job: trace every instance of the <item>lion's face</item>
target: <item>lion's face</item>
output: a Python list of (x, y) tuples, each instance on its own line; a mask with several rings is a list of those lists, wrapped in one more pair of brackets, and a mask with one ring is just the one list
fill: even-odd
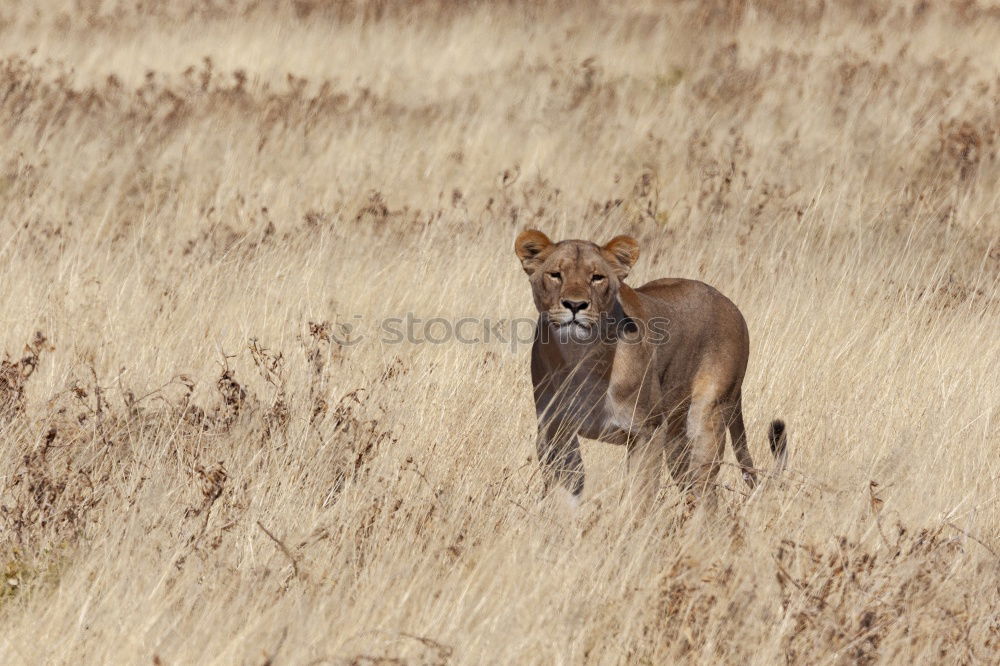
[(560, 328), (589, 330), (610, 314), (615, 304), (621, 282), (626, 276), (638, 257), (638, 243), (628, 236), (618, 236), (603, 247), (587, 241), (571, 240), (553, 243), (539, 231), (529, 230), (520, 234), (515, 243), (515, 250), (530, 281), (536, 307), (551, 322)]

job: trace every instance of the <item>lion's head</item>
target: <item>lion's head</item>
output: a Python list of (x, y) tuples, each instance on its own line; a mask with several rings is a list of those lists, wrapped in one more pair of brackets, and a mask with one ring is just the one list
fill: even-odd
[(521, 233), (515, 241), (515, 250), (530, 281), (536, 306), (541, 314), (557, 327), (589, 330), (610, 315), (615, 305), (622, 279), (626, 277), (640, 255), (637, 241), (628, 236), (617, 236), (602, 247), (588, 241), (570, 240), (553, 243), (542, 231), (528, 230)]

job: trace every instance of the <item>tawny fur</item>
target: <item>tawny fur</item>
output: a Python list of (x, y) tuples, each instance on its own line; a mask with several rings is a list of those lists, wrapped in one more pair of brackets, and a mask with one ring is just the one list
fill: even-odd
[[(742, 385), (750, 352), (746, 322), (736, 306), (713, 287), (698, 281), (672, 278), (655, 280), (633, 289), (624, 282), (640, 253), (637, 241), (621, 235), (603, 246), (579, 239), (553, 243), (540, 231), (530, 230), (519, 234), (514, 248), (530, 281), (539, 316), (531, 358), (531, 371), (539, 425), (537, 449), (547, 488), (559, 482), (577, 497), (583, 492), (584, 472), (578, 436), (627, 446), (628, 467), (633, 486), (645, 500), (657, 492), (664, 457), (675, 480), (696, 497), (710, 489), (720, 470), (728, 430), (743, 477), (751, 488), (757, 484), (757, 472), (748, 448), (742, 412)], [(781, 466), (786, 458), (784, 424), (775, 420), (770, 431), (771, 447)]]

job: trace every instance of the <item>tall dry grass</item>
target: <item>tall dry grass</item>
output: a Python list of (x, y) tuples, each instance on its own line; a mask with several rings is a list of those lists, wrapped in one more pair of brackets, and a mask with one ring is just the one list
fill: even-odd
[[(149, 3), (52, 0), (0, 7), (0, 346), (0, 660), (4, 663), (995, 663), (1000, 656), (1000, 432), (999, 11), (981, 3), (844, 2), (411, 3), (302, 0), (279, 6), (247, 1)], [(792, 469), (748, 499), (734, 470), (724, 471), (717, 515), (685, 517), (669, 485), (652, 515), (637, 519), (618, 499), (624, 475), (621, 449), (585, 443), (588, 490), (576, 515), (555, 498), (540, 503), (526, 345), (382, 342), (372, 329), (386, 316), (530, 318), (534, 307), (510, 244), (529, 225), (561, 238), (635, 234), (644, 252), (632, 282), (668, 275), (702, 278), (733, 298), (748, 318), (753, 342), (745, 405), (756, 461), (767, 464), (763, 427), (775, 415), (788, 420)], [(348, 324), (367, 337), (355, 345), (338, 344)]]

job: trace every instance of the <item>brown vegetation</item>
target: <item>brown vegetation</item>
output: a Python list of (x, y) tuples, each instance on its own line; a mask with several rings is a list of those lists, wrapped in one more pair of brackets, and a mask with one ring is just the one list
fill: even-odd
[[(4, 663), (886, 663), (995, 663), (1000, 657), (1000, 337), (1000, 80), (997, 76), (1000, 10), (983, 2), (487, 2), (345, 0), (144, 2), (46, 0), (0, 7), (0, 659)], [(790, 423), (791, 470), (748, 499), (733, 468), (723, 472), (718, 516), (685, 516), (675, 489), (665, 489), (655, 514), (637, 522), (617, 499), (624, 480), (620, 448), (585, 444), (589, 485), (578, 515), (540, 495), (525, 344), (380, 344), (373, 327), (386, 316), (530, 318), (534, 306), (510, 247), (516, 232), (530, 225), (557, 237), (637, 236), (644, 252), (631, 281), (667, 275), (703, 278), (731, 297), (748, 317), (753, 348), (744, 394), (755, 459), (766, 460), (764, 424), (778, 413)]]

